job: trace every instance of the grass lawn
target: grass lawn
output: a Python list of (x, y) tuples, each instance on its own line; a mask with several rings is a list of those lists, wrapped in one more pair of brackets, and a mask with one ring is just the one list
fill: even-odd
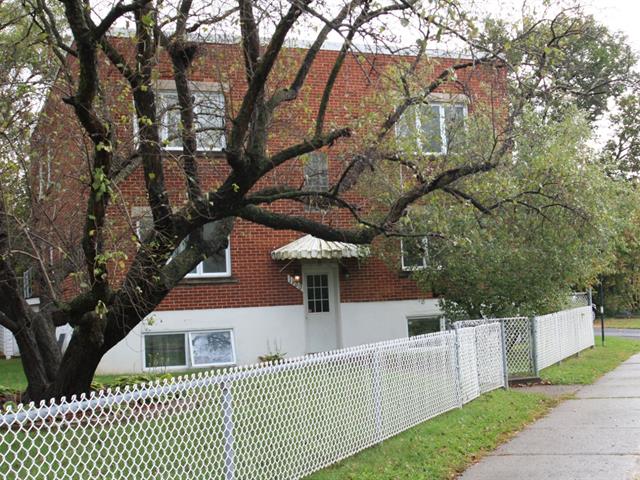
[(613, 337), (606, 337), (604, 347), (601, 346), (599, 337), (596, 337), (596, 348), (582, 351), (579, 357), (575, 357), (565, 360), (561, 363), (547, 368), (541, 371), (541, 379), (554, 384), (588, 384), (592, 383), (604, 374), (612, 370), (635, 353), (640, 353), (640, 341)]
[(449, 479), (484, 454), (494, 449), (529, 423), (546, 413), (557, 401), (540, 394), (524, 393), (513, 390), (497, 390), (480, 397), (462, 408), (444, 414), (415, 427), (333, 466), (311, 475), (307, 480), (373, 480), (428, 479), (432, 480)]
[[(20, 358), (13, 358), (9, 360), (0, 359), (0, 393), (7, 390), (14, 391), (25, 390), (27, 383), (22, 367)], [(140, 383), (155, 378), (169, 376), (178, 376), (196, 372), (201, 370), (190, 370), (182, 372), (172, 372), (172, 374), (144, 374), (143, 376), (135, 374), (131, 375), (123, 375), (119, 374), (113, 375), (96, 375), (93, 382), (102, 386), (111, 386), (116, 384), (120, 385), (126, 383)]]
[[(339, 463), (311, 475), (307, 480), (408, 480), (419, 479), (442, 480), (450, 479), (545, 413), (559, 401), (541, 394), (513, 390), (495, 390), (464, 406), (429, 420)], [(218, 390), (202, 390), (203, 399), (193, 397), (190, 402), (212, 410), (201, 415), (188, 415), (178, 421), (182, 414), (179, 410), (156, 419), (151, 428), (145, 421), (117, 424), (108, 428), (122, 430), (119, 434), (106, 436), (111, 431), (84, 429), (52, 430), (49, 436), (41, 436), (28, 447), (33, 452), (27, 461), (20, 460), (25, 451), (12, 453), (11, 434), (20, 437), (20, 442), (31, 441), (23, 431), (12, 432), (0, 438), (0, 458), (7, 447), (4, 466), (0, 465), (0, 477), (7, 473), (4, 469), (10, 466), (21, 473), (38, 471), (46, 479), (52, 471), (52, 466), (37, 459), (56, 455), (52, 445), (59, 449), (82, 445), (88, 459), (82, 462), (71, 461), (61, 467), (72, 473), (82, 467), (86, 474), (124, 469), (126, 465), (136, 465), (129, 478), (154, 478), (147, 467), (152, 466), (167, 474), (166, 478), (184, 478), (176, 473), (191, 468), (220, 472), (220, 433), (215, 427), (221, 420), (209, 421), (220, 416), (220, 400)], [(311, 379), (309, 408), (298, 416), (283, 417), (291, 414), (285, 406), (290, 400), (286, 392), (291, 391), (288, 379), (257, 395), (249, 383), (235, 392), (234, 402), (245, 407), (236, 413), (234, 429), (244, 432), (236, 439), (239, 450), (257, 450), (248, 457), (259, 463), (267, 478), (277, 478), (275, 473), (284, 466), (295, 468), (296, 457), (277, 460), (288, 465), (272, 464), (276, 459), (268, 450), (280, 450), (279, 442), (288, 442), (289, 436), (281, 436), (277, 425), (325, 425), (327, 420), (323, 407), (329, 400), (340, 403), (336, 408), (345, 409), (349, 403), (358, 402), (368, 395), (371, 378), (364, 374), (357, 377), (348, 390), (335, 391), (319, 379)], [(628, 339), (608, 338), (605, 347), (598, 346), (560, 364), (543, 370), (542, 378), (553, 383), (590, 383), (635, 353), (640, 352), (640, 342)], [(317, 432), (318, 452), (325, 452), (351, 423), (364, 420), (355, 416)], [(0, 384), (17, 388), (25, 387), (19, 360), (0, 362)], [(194, 466), (187, 456), (171, 456), (170, 452), (189, 452), (195, 438), (207, 439), (199, 451), (203, 465)], [(138, 430), (154, 437), (154, 446), (149, 456), (142, 458), (137, 445), (142, 437), (133, 430)], [(116, 376), (97, 376), (96, 381), (106, 384), (116, 380)], [(280, 402), (263, 402), (263, 395), (280, 399)], [(111, 448), (121, 452), (116, 460), (111, 458)], [(424, 392), (425, 385), (414, 381), (415, 388)], [(241, 467), (251, 471), (258, 467), (252, 463)], [(255, 428), (269, 418), (267, 428)], [(279, 386), (284, 389), (280, 392), (273, 392)], [(365, 420), (364, 428), (372, 427)]]
[[(611, 328), (632, 329), (640, 329), (640, 318), (605, 318), (605, 327)], [(594, 327), (600, 328), (600, 320), (596, 319), (594, 323)]]
[[(419, 425), (377, 446), (364, 451), (335, 465), (310, 476), (307, 480), (398, 480), (421, 479), (439, 480), (450, 479), (486, 453), (494, 449), (518, 431), (547, 412), (557, 401), (540, 394), (525, 393), (512, 389), (507, 391), (499, 390), (480, 397), (461, 409), (449, 412)], [(608, 337), (604, 348), (597, 343), (596, 348), (584, 351), (578, 356), (541, 371), (544, 380), (557, 384), (589, 384), (634, 354), (640, 352), (640, 341)]]

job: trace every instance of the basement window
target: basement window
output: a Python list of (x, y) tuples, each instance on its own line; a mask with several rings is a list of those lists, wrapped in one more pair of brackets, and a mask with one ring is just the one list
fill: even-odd
[(152, 333), (144, 335), (144, 369), (168, 368), (173, 369), (196, 367), (235, 365), (236, 361), (236, 354), (233, 333), (231, 329), (218, 330), (164, 333)]
[(442, 331), (442, 315), (424, 315), (426, 316), (409, 317), (407, 318), (408, 326), (408, 335), (410, 337)]

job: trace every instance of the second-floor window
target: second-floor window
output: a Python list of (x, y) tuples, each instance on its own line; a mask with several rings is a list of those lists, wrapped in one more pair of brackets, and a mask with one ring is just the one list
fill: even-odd
[[(195, 91), (193, 95), (197, 147), (199, 151), (220, 151), (226, 146), (225, 131), (225, 110), (224, 95), (217, 91)], [(173, 90), (160, 90), (158, 94), (160, 121), (161, 125), (160, 132), (161, 140), (167, 150), (182, 150), (181, 136), (182, 132), (182, 125), (177, 92)]]
[[(185, 278), (212, 277), (231, 277), (230, 241), (227, 247), (224, 251), (207, 258), (201, 262), (191, 271), (187, 274)], [(205, 240), (210, 236), (214, 234), (215, 222), (204, 224), (203, 231), (203, 235)], [(178, 253), (186, 248), (188, 237), (181, 242), (175, 252)]]
[(401, 266), (403, 271), (413, 271), (422, 269), (427, 266), (427, 260), (428, 248), (427, 237), (421, 238), (405, 238), (401, 240)]
[(408, 137), (422, 153), (428, 153), (443, 154), (447, 153), (462, 135), (464, 120), (467, 114), (467, 106), (461, 103), (446, 103), (442, 102), (416, 106), (407, 109), (398, 123), (396, 130), (397, 137), (400, 139)]
[(328, 163), (328, 158), (326, 153), (317, 152), (313, 152), (303, 157), (304, 173), (304, 189), (308, 191), (319, 192), (327, 191), (329, 186)]
[[(204, 278), (211, 277), (231, 277), (231, 247), (229, 242), (227, 248), (223, 251), (202, 261), (191, 271), (187, 274), (185, 278), (196, 278), (200, 277)], [(140, 240), (144, 240), (149, 234), (153, 228), (153, 219), (149, 210), (145, 208), (134, 207), (134, 209), (143, 211), (137, 221), (137, 234)], [(209, 236), (214, 234), (215, 222), (204, 224), (203, 233), (205, 240)], [(188, 241), (188, 236), (179, 245), (171, 257), (172, 258), (177, 254), (185, 249)]]

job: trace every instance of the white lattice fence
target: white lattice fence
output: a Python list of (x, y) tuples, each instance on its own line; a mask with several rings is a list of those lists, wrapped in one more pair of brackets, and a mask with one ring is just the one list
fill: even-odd
[(594, 345), (593, 324), (593, 314), (591, 306), (585, 306), (541, 316), (534, 317), (535, 345), (536, 363), (539, 370), (547, 367)]
[(457, 407), (485, 392), (504, 385), (504, 365), (501, 352), (501, 329), (497, 323), (452, 332), (445, 332), (363, 346), (281, 362), (232, 369), (220, 374), (209, 373), (154, 384), (98, 393), (81, 399), (39, 406), (21, 406), (0, 416), (0, 478), (49, 479), (105, 478), (114, 479), (226, 479), (247, 480), (300, 478), (437, 415)]

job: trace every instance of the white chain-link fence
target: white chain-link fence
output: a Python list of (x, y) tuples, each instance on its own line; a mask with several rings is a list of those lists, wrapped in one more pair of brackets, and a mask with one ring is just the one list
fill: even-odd
[(585, 306), (591, 306), (592, 300), (591, 290), (586, 292), (574, 292), (569, 296), (567, 308), (573, 308)]
[(21, 406), (0, 415), (0, 478), (28, 480), (43, 479), (223, 479), (227, 480), (298, 479), (351, 455), (430, 418), (463, 405), (480, 394), (506, 385), (500, 323), (485, 325), (362, 346), (275, 363), (236, 368), (220, 373), (214, 372), (152, 384), (96, 393), (88, 397), (37, 406)]
[[(589, 302), (588, 306), (582, 306), (546, 315), (534, 317), (517, 317), (494, 319), (470, 320), (454, 322), (454, 328), (461, 328), (497, 322), (503, 325), (505, 342), (504, 348), (507, 359), (509, 379), (535, 378), (539, 376), (540, 370), (547, 367), (594, 345), (593, 324), (593, 312)], [(577, 303), (585, 303), (590, 297), (581, 298)]]
[(594, 345), (593, 322), (594, 318), (591, 306), (583, 306), (534, 318), (534, 340), (536, 359), (536, 366), (538, 371)]
[(450, 331), (356, 347), (279, 362), (237, 368), (111, 391), (102, 391), (91, 396), (48, 404), (19, 406), (0, 415), (0, 478), (28, 480), (93, 478), (116, 479), (223, 479), (227, 480), (298, 479), (442, 413), (463, 405), (481, 394), (506, 385), (507, 367), (519, 373), (530, 365), (536, 371), (593, 345), (591, 307), (582, 307), (539, 317), (460, 322)]

